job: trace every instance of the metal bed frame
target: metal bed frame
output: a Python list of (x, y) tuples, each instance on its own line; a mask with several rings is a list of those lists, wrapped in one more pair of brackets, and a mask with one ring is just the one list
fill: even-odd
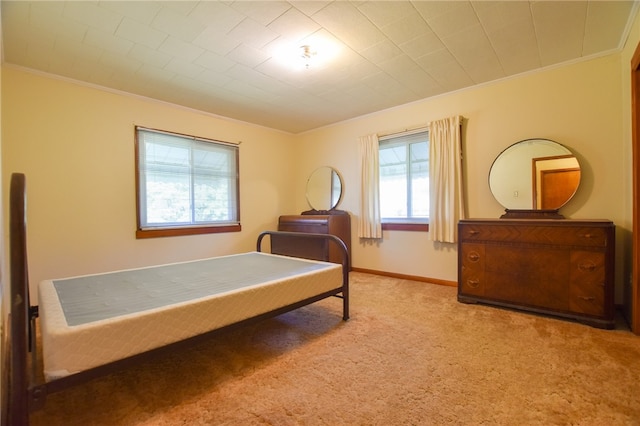
[(291, 236), (330, 241), (338, 246), (343, 255), (342, 260), (343, 283), (341, 287), (253, 317), (165, 346), (77, 373), (47, 382), (39, 379), (36, 340), (36, 320), (38, 316), (38, 307), (30, 304), (27, 256), (26, 209), (26, 179), (24, 174), (14, 173), (11, 178), (10, 194), (10, 291), (9, 312), (4, 315), (4, 330), (2, 374), (2, 425), (29, 425), (29, 413), (44, 406), (47, 395), (133, 365), (168, 351), (185, 348), (217, 334), (270, 318), (332, 296), (340, 297), (343, 301), (343, 320), (349, 320), (349, 258), (346, 246), (342, 240), (331, 234), (300, 233), (276, 231), (265, 231), (258, 236), (256, 248), (260, 253), (264, 237), (276, 235)]

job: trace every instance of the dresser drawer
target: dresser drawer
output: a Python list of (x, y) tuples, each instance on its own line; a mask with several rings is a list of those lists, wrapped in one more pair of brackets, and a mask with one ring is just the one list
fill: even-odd
[(318, 233), (328, 233), (329, 227), (329, 217), (324, 215), (320, 216), (282, 216), (279, 218), (278, 229), (280, 231), (295, 232)]
[(292, 232), (315, 233), (320, 233), (324, 234), (328, 233), (328, 227), (326, 223), (305, 222), (301, 224), (293, 223), (283, 223), (279, 224), (278, 229), (280, 231)]
[(605, 229), (596, 227), (560, 226), (512, 225), (484, 225), (466, 224), (460, 227), (460, 241), (502, 242), (506, 243), (511, 242), (521, 244), (558, 245), (567, 246), (590, 247), (605, 247), (608, 243)]
[(571, 311), (578, 312), (586, 314), (599, 316), (604, 314), (605, 300), (605, 286), (606, 282), (605, 265), (605, 257), (604, 253), (591, 252), (587, 251), (571, 251), (571, 258), (570, 286), (569, 299), (569, 307)]
[(481, 244), (465, 244), (461, 246), (460, 262), (461, 262), (460, 292), (466, 294), (480, 296), (484, 295), (485, 279), (484, 271), (485, 265), (485, 246)]

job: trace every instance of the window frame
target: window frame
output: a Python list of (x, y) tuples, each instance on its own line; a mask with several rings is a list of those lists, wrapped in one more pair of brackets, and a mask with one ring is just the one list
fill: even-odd
[[(429, 232), (429, 219), (428, 217), (424, 220), (420, 220), (418, 221), (407, 218), (406, 220), (390, 218), (381, 218), (381, 224), (382, 230), (412, 231), (425, 232)], [(421, 128), (400, 133), (390, 134), (379, 138), (379, 150), (383, 142), (415, 134), (422, 133), (427, 134), (427, 150), (429, 150), (428, 128)], [(410, 143), (409, 142), (405, 142), (405, 146)]]
[[(174, 132), (140, 126), (134, 126), (135, 154), (135, 174), (136, 196), (136, 239), (192, 235), (196, 235), (217, 233), (236, 232), (241, 232), (240, 211), (240, 187), (239, 164), (239, 149), (238, 144)], [(140, 166), (140, 148), (139, 131), (146, 131), (152, 133), (158, 133), (183, 138), (189, 140), (210, 143), (218, 145), (225, 145), (235, 147), (236, 151), (235, 155), (236, 185), (235, 191), (236, 201), (236, 211), (237, 221), (233, 222), (216, 223), (176, 225), (149, 227), (142, 227), (141, 215), (142, 213), (141, 199), (142, 193), (141, 189)]]

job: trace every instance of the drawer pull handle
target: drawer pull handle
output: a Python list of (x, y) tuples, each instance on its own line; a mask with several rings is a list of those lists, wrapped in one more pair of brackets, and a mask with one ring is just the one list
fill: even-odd
[(467, 282), (468, 286), (472, 288), (476, 288), (478, 287), (480, 283), (479, 280), (468, 280)]
[(469, 234), (472, 236), (478, 235), (479, 233), (479, 231), (475, 230), (469, 230)]
[(582, 271), (592, 272), (593, 271), (596, 269), (596, 265), (594, 263), (588, 262), (584, 262), (586, 263), (582, 263), (579, 265), (579, 269)]
[(468, 259), (473, 262), (477, 262), (480, 258), (479, 254), (476, 252), (470, 252), (468, 255)]
[(588, 233), (584, 234), (583, 233), (582, 237), (588, 239), (595, 238), (596, 236), (592, 234)]
[(579, 298), (585, 301), (594, 301), (595, 299), (595, 297), (581, 296), (579, 296)]

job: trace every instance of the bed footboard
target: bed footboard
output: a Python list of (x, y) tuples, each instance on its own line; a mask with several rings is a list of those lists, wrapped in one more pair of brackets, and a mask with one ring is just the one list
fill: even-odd
[(305, 233), (281, 231), (264, 231), (258, 236), (256, 248), (258, 252), (262, 251), (262, 242), (265, 236), (269, 235), (270, 236), (276, 235), (315, 239), (326, 240), (336, 245), (341, 253), (342, 260), (343, 282), (341, 290), (341, 295), (335, 294), (336, 297), (341, 297), (343, 300), (343, 320), (349, 320), (349, 277), (350, 261), (347, 246), (339, 237), (331, 234), (309, 233)]

